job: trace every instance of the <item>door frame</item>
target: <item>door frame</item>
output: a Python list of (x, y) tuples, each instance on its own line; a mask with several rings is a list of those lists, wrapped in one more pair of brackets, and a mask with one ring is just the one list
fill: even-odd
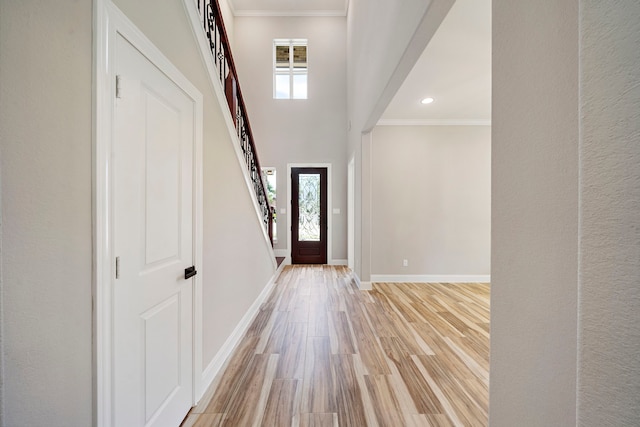
[(348, 164), (347, 173), (347, 241), (347, 265), (350, 270), (355, 271), (355, 157), (352, 157)]
[[(327, 241), (328, 221), (327, 196), (328, 188), (327, 176), (328, 172), (327, 168), (292, 168), (291, 179), (292, 193), (291, 204), (292, 208), (291, 213), (291, 244), (291, 264), (317, 264), (321, 265), (329, 263), (327, 251), (328, 243)], [(319, 191), (320, 213), (319, 221), (320, 233), (319, 240), (315, 242), (310, 241), (299, 240), (300, 228), (299, 224), (300, 218), (300, 205), (299, 201), (300, 191), (300, 177), (307, 174), (316, 175), (319, 177)], [(320, 251), (320, 256), (314, 255), (303, 255), (299, 252), (303, 247), (307, 248), (317, 246)], [(297, 262), (293, 262), (294, 251), (296, 254)], [(297, 234), (295, 240), (293, 230), (295, 227)], [(296, 248), (293, 248), (293, 241), (296, 241)], [(299, 223), (293, 221), (294, 215)], [(294, 194), (293, 190), (294, 188), (298, 189)]]
[(203, 98), (201, 93), (126, 16), (108, 0), (94, 0), (93, 93), (93, 180), (92, 185), (93, 237), (93, 335), (93, 365), (94, 377), (93, 390), (94, 424), (100, 427), (112, 426), (113, 416), (113, 289), (115, 272), (113, 246), (113, 167), (112, 163), (115, 85), (115, 41), (118, 34), (125, 38), (179, 87), (194, 101), (194, 133), (195, 141), (193, 153), (194, 202), (193, 211), (193, 255), (199, 274), (194, 277), (193, 294), (193, 377), (192, 404), (195, 405), (202, 394), (202, 286), (204, 269), (202, 264), (203, 184), (202, 164), (203, 136)]
[(287, 218), (287, 252), (288, 262), (291, 263), (292, 239), (292, 187), (291, 176), (293, 168), (327, 168), (327, 237), (326, 241), (327, 247), (327, 265), (334, 265), (332, 254), (332, 176), (331, 163), (287, 163), (287, 209), (288, 213)]

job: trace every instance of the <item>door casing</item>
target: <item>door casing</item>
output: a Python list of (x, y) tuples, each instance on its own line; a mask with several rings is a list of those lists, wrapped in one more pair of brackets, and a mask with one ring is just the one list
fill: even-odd
[(347, 213), (348, 217), (347, 226), (347, 265), (350, 270), (355, 271), (355, 157), (352, 157), (348, 165), (347, 178)]
[[(292, 172), (290, 177), (292, 189), (291, 210), (292, 223), (291, 232), (292, 249), (291, 252), (291, 260), (292, 264), (327, 264), (328, 260), (327, 255), (327, 224), (328, 212), (326, 203), (327, 201), (327, 168), (292, 168)], [(299, 216), (300, 176), (305, 174), (318, 175), (320, 179), (319, 181), (320, 199), (320, 239), (317, 241), (300, 241), (298, 238), (300, 230), (299, 227)], [(319, 248), (319, 254), (312, 255), (308, 254), (303, 255), (301, 252), (315, 249)]]
[(113, 425), (112, 413), (113, 405), (112, 393), (113, 309), (112, 293), (115, 270), (113, 247), (113, 194), (111, 157), (112, 153), (112, 127), (114, 122), (115, 82), (115, 38), (118, 33), (126, 39), (190, 96), (195, 102), (195, 120), (194, 125), (195, 143), (193, 153), (194, 194), (193, 221), (194, 236), (193, 245), (195, 264), (198, 268), (198, 274), (195, 278), (193, 294), (193, 405), (202, 396), (202, 305), (202, 235), (203, 213), (202, 193), (203, 177), (202, 173), (203, 99), (199, 91), (129, 19), (114, 5), (108, 0), (94, 0), (94, 92), (93, 117), (94, 124), (93, 145), (93, 209), (94, 241), (93, 262), (94, 266), (93, 293), (95, 306), (93, 323), (94, 335), (94, 391), (95, 425), (104, 427)]
[(291, 261), (290, 256), (292, 248), (292, 235), (291, 231), (292, 223), (292, 198), (291, 175), (293, 168), (327, 168), (327, 264), (334, 264), (332, 256), (332, 185), (332, 176), (331, 163), (291, 163), (287, 165), (287, 199), (288, 203), (287, 208), (287, 240), (288, 244), (287, 251), (289, 264)]

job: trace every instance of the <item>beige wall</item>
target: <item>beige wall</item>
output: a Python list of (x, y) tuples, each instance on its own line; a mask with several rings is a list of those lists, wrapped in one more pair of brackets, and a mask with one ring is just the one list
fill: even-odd
[[(92, 109), (92, 1), (60, 1), (53, 7), (47, 2), (0, 2), (0, 121), (2, 205), (2, 377), (2, 425), (85, 427), (92, 424), (92, 239), (91, 219)], [(153, 14), (149, 14), (151, 2), (120, 0), (118, 4), (204, 95), (205, 126), (204, 133), (204, 265), (197, 269), (203, 275), (205, 320), (203, 359), (206, 367), (274, 273), (272, 260), (223, 120), (220, 108), (207, 78), (180, 0), (153, 1)]]
[(532, 3), (524, 1), (494, 0), (493, 122), (492, 317), (490, 421), (491, 426), (527, 425), (634, 426), (640, 424), (638, 389), (640, 382), (640, 292), (640, 214), (640, 115), (640, 4), (635, 1), (581, 1)]
[(505, 0), (493, 0), (493, 104), (492, 127), (492, 241), (490, 425), (495, 427), (528, 426), (576, 426), (576, 367), (578, 275), (578, 148), (579, 91), (578, 84), (578, 0), (560, 2), (549, 0), (537, 2)]
[[(204, 182), (203, 267), (198, 269), (203, 276), (203, 304), (204, 326), (203, 369), (207, 366), (273, 275), (274, 271), (270, 252), (264, 241), (261, 223), (256, 214), (246, 185), (242, 176), (242, 170), (233, 149), (234, 141), (230, 138), (221, 110), (193, 38), (192, 30), (185, 14), (182, 0), (153, 0), (154, 14), (148, 14), (149, 4), (135, 0), (118, 0), (114, 2), (198, 89), (204, 95), (204, 156), (203, 160)], [(253, 266), (249, 269), (245, 268), (248, 262)]]
[[(288, 209), (287, 194), (287, 163), (330, 163), (332, 167), (332, 207), (341, 210), (339, 215), (332, 214), (332, 259), (343, 260), (347, 258), (346, 224), (347, 216), (346, 190), (347, 186), (346, 133), (346, 21), (344, 17), (293, 18), (289, 17), (235, 17), (236, 63), (262, 166), (268, 166), (277, 168), (278, 208), (278, 240), (277, 249), (287, 249), (287, 216), (279, 214), (281, 208)], [(274, 38), (308, 38), (308, 100), (273, 100), (273, 42)]]
[(235, 18), (232, 9), (230, 5), (230, 0), (219, 0), (219, 4), (222, 14), (226, 32), (233, 52), (235, 52), (234, 33), (235, 35)]
[[(491, 128), (487, 126), (377, 126), (373, 132), (371, 171), (371, 210), (372, 214), (371, 271), (376, 275), (490, 275)], [(408, 267), (403, 267), (403, 259), (410, 261)]]
[(2, 368), (3, 426), (89, 426), (92, 422), (92, 300), (91, 159), (92, 1), (59, 0), (53, 8), (49, 1), (1, 1), (0, 6), (0, 123), (2, 205)]
[(608, 426), (640, 426), (640, 48), (640, 3), (634, 0), (616, 1), (581, 1), (580, 22), (580, 88), (581, 100), (580, 197), (581, 201), (579, 314), (578, 425), (587, 427)]
[(371, 195), (363, 193), (370, 190), (368, 156), (369, 133), (404, 80), (455, 0), (434, 0), (427, 2), (420, 0), (409, 0), (401, 2), (391, 2), (384, 0), (350, 0), (347, 21), (347, 54), (348, 62), (347, 73), (348, 127), (347, 162), (354, 158), (355, 170), (355, 225), (354, 270), (361, 280), (366, 282), (370, 281), (370, 229), (364, 225), (369, 223), (371, 214), (367, 201)]
[[(491, 426), (608, 425), (638, 425), (637, 387), (640, 382), (638, 337), (639, 221), (638, 82), (638, 2), (584, 1), (567, 3), (494, 0), (494, 41), (493, 192)], [(2, 206), (2, 406), (3, 425), (88, 426), (91, 418), (91, 2), (59, 0), (52, 9), (47, 2), (0, 2), (0, 123)], [(227, 235), (220, 247), (211, 239), (205, 240), (206, 263), (228, 269), (209, 282), (208, 304), (222, 294), (239, 298), (228, 305), (244, 308), (260, 289), (243, 268), (240, 281), (228, 271), (262, 255), (243, 251), (243, 239), (232, 243)], [(229, 157), (226, 139), (217, 140), (215, 112), (205, 134), (206, 179), (210, 186), (239, 173), (224, 167)], [(204, 233), (209, 236), (240, 211), (243, 218), (247, 202), (230, 188), (221, 193), (219, 204), (212, 195), (205, 202), (209, 220)], [(211, 354), (237, 319), (225, 319), (224, 306), (212, 321), (222, 321), (208, 332)], [(192, 51), (177, 43), (166, 51), (181, 68), (194, 61)], [(176, 2), (154, 17), (163, 22), (179, 10)], [(196, 67), (187, 74), (200, 88), (204, 88)], [(206, 112), (217, 108), (203, 89)], [(241, 253), (244, 258), (227, 266), (220, 265)], [(131, 16), (142, 12), (142, 6), (131, 5)], [(582, 125), (578, 124), (578, 108), (582, 108)], [(183, 26), (175, 38), (186, 37)], [(250, 235), (258, 227), (247, 227)]]

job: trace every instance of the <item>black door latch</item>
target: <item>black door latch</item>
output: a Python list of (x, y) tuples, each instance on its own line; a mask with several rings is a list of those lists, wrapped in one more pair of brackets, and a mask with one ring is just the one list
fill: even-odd
[(197, 273), (195, 266), (192, 266), (185, 269), (185, 277), (184, 275), (185, 280), (190, 278), (196, 275)]

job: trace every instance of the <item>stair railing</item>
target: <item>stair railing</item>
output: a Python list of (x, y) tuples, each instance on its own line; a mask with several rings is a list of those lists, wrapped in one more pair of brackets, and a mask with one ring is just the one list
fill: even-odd
[(253, 135), (246, 110), (246, 106), (238, 80), (237, 73), (218, 0), (196, 0), (200, 17), (218, 73), (218, 77), (224, 89), (226, 98), (234, 123), (248, 171), (270, 241), (273, 246), (273, 236), (272, 223), (273, 213), (267, 195), (262, 172), (258, 158)]

